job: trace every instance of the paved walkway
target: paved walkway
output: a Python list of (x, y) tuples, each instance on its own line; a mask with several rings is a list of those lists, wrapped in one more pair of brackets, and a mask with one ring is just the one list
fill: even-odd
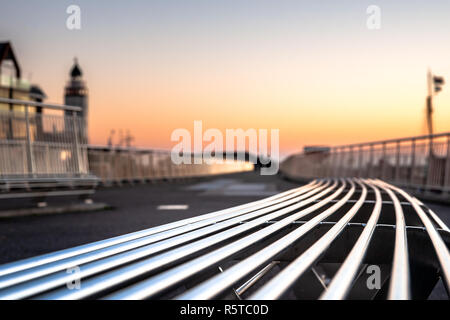
[[(94, 196), (94, 202), (104, 202), (113, 207), (109, 210), (93, 212), (82, 212), (0, 219), (0, 264), (45, 253), (148, 228), (159, 225), (257, 200), (297, 186), (297, 184), (286, 181), (275, 176), (261, 176), (253, 172), (221, 176), (181, 183), (164, 183), (128, 186), (99, 189)], [(59, 202), (68, 201), (60, 198)]]

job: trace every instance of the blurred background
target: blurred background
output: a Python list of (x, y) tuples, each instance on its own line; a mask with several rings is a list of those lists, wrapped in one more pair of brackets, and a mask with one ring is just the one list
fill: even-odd
[[(39, 84), (48, 97), (46, 101), (63, 103), (63, 90), (73, 58), (77, 57), (89, 90), (89, 143), (105, 145), (112, 129), (130, 130), (134, 138), (133, 145), (157, 148), (171, 148), (170, 133), (178, 127), (193, 130), (193, 120), (202, 120), (204, 128), (253, 128), (280, 129), (280, 156), (300, 151), (306, 145), (332, 145), (424, 134), (428, 68), (444, 77), (450, 73), (450, 52), (448, 15), (450, 3), (441, 1), (376, 1), (381, 10), (381, 29), (368, 30), (366, 9), (374, 1), (196, 1), (102, 1), (75, 1), (81, 9), (81, 30), (66, 29), (67, 8), (74, 1), (2, 1), (0, 16), (0, 41), (11, 41), (22, 69), (22, 77)], [(449, 131), (450, 115), (450, 91), (444, 89), (435, 100), (434, 120), (435, 132)]]

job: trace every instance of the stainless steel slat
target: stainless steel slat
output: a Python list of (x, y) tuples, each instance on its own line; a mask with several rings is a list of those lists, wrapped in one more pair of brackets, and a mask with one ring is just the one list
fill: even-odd
[(365, 183), (368, 183), (375, 193), (376, 201), (370, 217), (363, 231), (349, 254), (339, 269), (336, 275), (335, 275), (327, 288), (319, 298), (323, 300), (333, 300), (344, 299), (349, 291), (364, 257), (377, 224), (381, 212), (382, 202), (381, 194), (378, 188), (364, 180)]
[(264, 204), (290, 194), (302, 188), (308, 188), (317, 185), (318, 181), (313, 181), (308, 185), (281, 193), (267, 198), (250, 203), (190, 218), (181, 220), (171, 223), (119, 236), (91, 243), (42, 255), (9, 263), (0, 266), (0, 277), (6, 275), (67, 258), (72, 257), (104, 248), (136, 239), (155, 234), (204, 220), (228, 214), (235, 211), (247, 209), (256, 206)]
[[(321, 284), (316, 290), (320, 299), (344, 299), (353, 294), (366, 256), (374, 258), (372, 243), (380, 242), (377, 232), (393, 234), (389, 244), (393, 251), (389, 280), (385, 282), (388, 299), (411, 299), (416, 274), (410, 274), (410, 264), (415, 262), (415, 256), (409, 262), (407, 229), (414, 235), (412, 244), (426, 234), (435, 251), (440, 272), (445, 285), (449, 288), (450, 260), (447, 245), (449, 229), (439, 217), (422, 203), (399, 188), (377, 179), (321, 179), (265, 199), (152, 228), (0, 266), (0, 299), (84, 299), (88, 298), (117, 299), (136, 299), (157, 298), (167, 293), (176, 299), (211, 299), (238, 292), (238, 298), (246, 295), (250, 299), (280, 299), (288, 290), (305, 279), (299, 279), (309, 270), (314, 272)], [(337, 259), (334, 253), (329, 254), (338, 244), (350, 247), (344, 250), (349, 254), (338, 258), (334, 275), (330, 280), (325, 281), (319, 276), (322, 257)], [(417, 214), (423, 226), (407, 225), (408, 219), (417, 219), (403, 214)], [(68, 284), (81, 280), (81, 288), (73, 289)], [(224, 266), (233, 259), (239, 259), (217, 273), (217, 266)], [(278, 263), (289, 252), (287, 266)], [(293, 256), (297, 249), (304, 247), (304, 240), (309, 246)], [(186, 285), (189, 289), (181, 293), (177, 290)], [(79, 268), (77, 272), (66, 272), (71, 267)], [(324, 226), (323, 233), (315, 227)], [(345, 241), (341, 235), (346, 230)], [(395, 220), (395, 226), (388, 223)]]
[[(256, 217), (298, 201), (318, 192), (327, 186), (327, 183), (323, 186), (318, 186), (311, 191), (311, 186), (296, 192), (300, 195), (289, 200), (250, 213), (244, 214), (239, 211), (233, 214), (223, 215), (219, 218), (207, 219), (188, 225), (116, 245), (70, 258), (61, 260), (48, 264), (6, 276), (2, 280), (1, 284), (6, 287), (47, 275), (58, 271), (65, 270), (57, 275), (52, 275), (48, 278), (40, 278), (35, 281), (16, 286), (12, 288), (0, 290), (0, 298), (7, 299), (15, 298), (19, 297), (24, 298), (29, 296), (65, 283), (71, 279), (72, 275), (66, 273), (65, 269), (92, 261), (98, 260), (118, 253), (125, 252), (123, 255), (116, 255), (111, 259), (106, 260), (91, 265), (83, 266), (83, 272), (90, 275), (94, 272), (104, 271), (108, 269), (124, 263), (132, 261), (181, 243), (188, 241), (212, 232), (211, 229), (215, 230), (219, 230), (231, 225), (236, 224), (243, 220)], [(220, 221), (234, 217), (238, 214), (238, 217), (223, 224), (219, 224)], [(153, 246), (149, 246), (133, 251), (129, 251), (152, 243), (157, 243)], [(186, 237), (186, 232), (199, 230), (196, 235), (192, 232)], [(213, 228), (205, 229), (200, 228), (211, 224)], [(159, 242), (166, 239), (170, 240), (163, 243)], [(179, 235), (181, 236), (175, 239), (172, 237)]]
[[(297, 204), (274, 212), (256, 219), (239, 226), (219, 233), (209, 237), (181, 247), (160, 255), (155, 256), (138, 263), (83, 281), (83, 288), (75, 291), (68, 290), (64, 288), (39, 298), (48, 298), (71, 299), (75, 298), (86, 297), (124, 281), (123, 279), (129, 280), (143, 273), (148, 272), (189, 255), (227, 239), (262, 224), (270, 218), (278, 217), (290, 212), (294, 206), (299, 207), (304, 206), (316, 199), (333, 188), (332, 186), (321, 192), (317, 195), (313, 195), (327, 186), (328, 183), (322, 187), (318, 187), (304, 195), (304, 200)], [(148, 249), (143, 249), (138, 251), (126, 253), (118, 257), (113, 257), (105, 261), (84, 266), (79, 276), (85, 276), (102, 271), (118, 264), (122, 264), (124, 259), (127, 262), (135, 260), (136, 256), (142, 257), (141, 252)], [(154, 244), (157, 246), (163, 246), (172, 242), (170, 238), (170, 242)], [(17, 290), (12, 289), (11, 294), (17, 296)], [(62, 284), (62, 279), (60, 278), (58, 284)], [(29, 290), (26, 284), (24, 289)], [(312, 198), (306, 198), (307, 196), (314, 196)], [(108, 283), (105, 283), (105, 279), (108, 279)], [(42, 285), (47, 286), (46, 281)], [(215, 226), (219, 229), (221, 226)], [(268, 212), (273, 210), (266, 210)]]
[[(291, 222), (314, 211), (316, 209), (322, 206), (339, 195), (345, 187), (345, 183), (342, 183), (342, 186), (330, 196), (326, 198), (323, 202), (313, 205), (276, 223), (247, 236), (228, 245), (184, 264), (122, 290), (108, 296), (107, 299), (142, 299), (150, 297), (164, 290), (188, 277), (237, 252), (253, 244), (257, 241), (261, 240), (273, 233), (283, 228)], [(298, 205), (291, 206), (291, 210), (295, 210), (301, 207), (301, 203)], [(317, 198), (324, 195), (328, 190), (324, 190)], [(315, 196), (307, 200), (311, 202), (315, 200)], [(337, 187), (335, 183), (331, 188)]]
[(432, 243), (441, 266), (441, 270), (444, 280), (446, 284), (447, 288), (450, 288), (450, 255), (449, 250), (431, 221), (426, 214), (414, 199), (414, 198), (401, 189), (394, 186), (386, 183), (380, 180), (376, 180), (380, 185), (382, 184), (393, 190), (394, 190), (400, 194), (410, 202), (413, 206), (416, 212), (424, 225)]
[(214, 277), (194, 288), (179, 296), (178, 299), (211, 299), (260, 266), (279, 253), (315, 227), (322, 221), (343, 206), (354, 193), (355, 189), (352, 181), (351, 183), (352, 187), (342, 199), (326, 210), (289, 234), (260, 251), (252, 255), (221, 274)]
[(405, 219), (401, 205), (396, 195), (382, 184), (377, 183), (377, 181), (373, 182), (381, 187), (380, 188), (387, 192), (394, 204), (395, 211), (396, 225), (395, 235), (394, 256), (392, 266), (391, 276), (388, 297), (388, 299), (395, 300), (405, 300), (410, 299), (410, 293), (409, 276), (410, 278), (408, 255), (408, 249)]
[[(361, 186), (362, 192), (358, 202), (354, 204), (348, 212), (326, 233), (302, 254), (292, 262), (276, 276), (249, 298), (254, 300), (263, 299), (274, 299), (279, 297), (305, 272), (319, 257), (331, 244), (340, 233), (344, 227), (353, 217), (362, 206), (367, 195), (367, 187), (357, 180), (356, 182)], [(354, 188), (354, 183), (351, 182), (353, 190)]]

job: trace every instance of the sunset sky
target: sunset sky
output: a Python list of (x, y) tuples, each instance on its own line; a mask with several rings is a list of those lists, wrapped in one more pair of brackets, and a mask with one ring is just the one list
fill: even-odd
[[(170, 148), (175, 144), (170, 139), (171, 132), (178, 127), (193, 130), (193, 120), (202, 120), (204, 128), (280, 129), (280, 146), (282, 154), (298, 151), (305, 145), (318, 144), (331, 145), (424, 134), (424, 118), (427, 67), (450, 82), (450, 1), (298, 1), (171, 0), (151, 1), (72, 0), (68, 1), (1, 0), (0, 23), (0, 41), (11, 41), (22, 68), (23, 76), (40, 85), (48, 95), (48, 102), (63, 103), (63, 89), (75, 55), (78, 59), (90, 92), (89, 132), (91, 144), (106, 144), (110, 129), (130, 129), (135, 138), (135, 146)], [(450, 131), (450, 84), (435, 98), (435, 127), (437, 132)], [(82, 29), (73, 31), (66, 29), (66, 8), (71, 4), (80, 5)], [(366, 8), (373, 4), (381, 7), (381, 30), (368, 30)]]

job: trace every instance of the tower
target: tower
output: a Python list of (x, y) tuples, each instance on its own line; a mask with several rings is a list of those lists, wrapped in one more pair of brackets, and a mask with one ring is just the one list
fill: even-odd
[[(82, 108), (80, 115), (82, 127), (82, 132), (80, 132), (81, 141), (80, 142), (84, 143), (88, 143), (88, 91), (85, 83), (82, 77), (82, 72), (79, 66), (76, 57), (74, 60), (74, 64), (70, 72), (70, 79), (67, 84), (65, 88), (65, 94), (64, 101), (66, 105), (73, 106), (77, 106)], [(72, 116), (72, 113), (70, 111), (66, 111), (66, 116)]]

